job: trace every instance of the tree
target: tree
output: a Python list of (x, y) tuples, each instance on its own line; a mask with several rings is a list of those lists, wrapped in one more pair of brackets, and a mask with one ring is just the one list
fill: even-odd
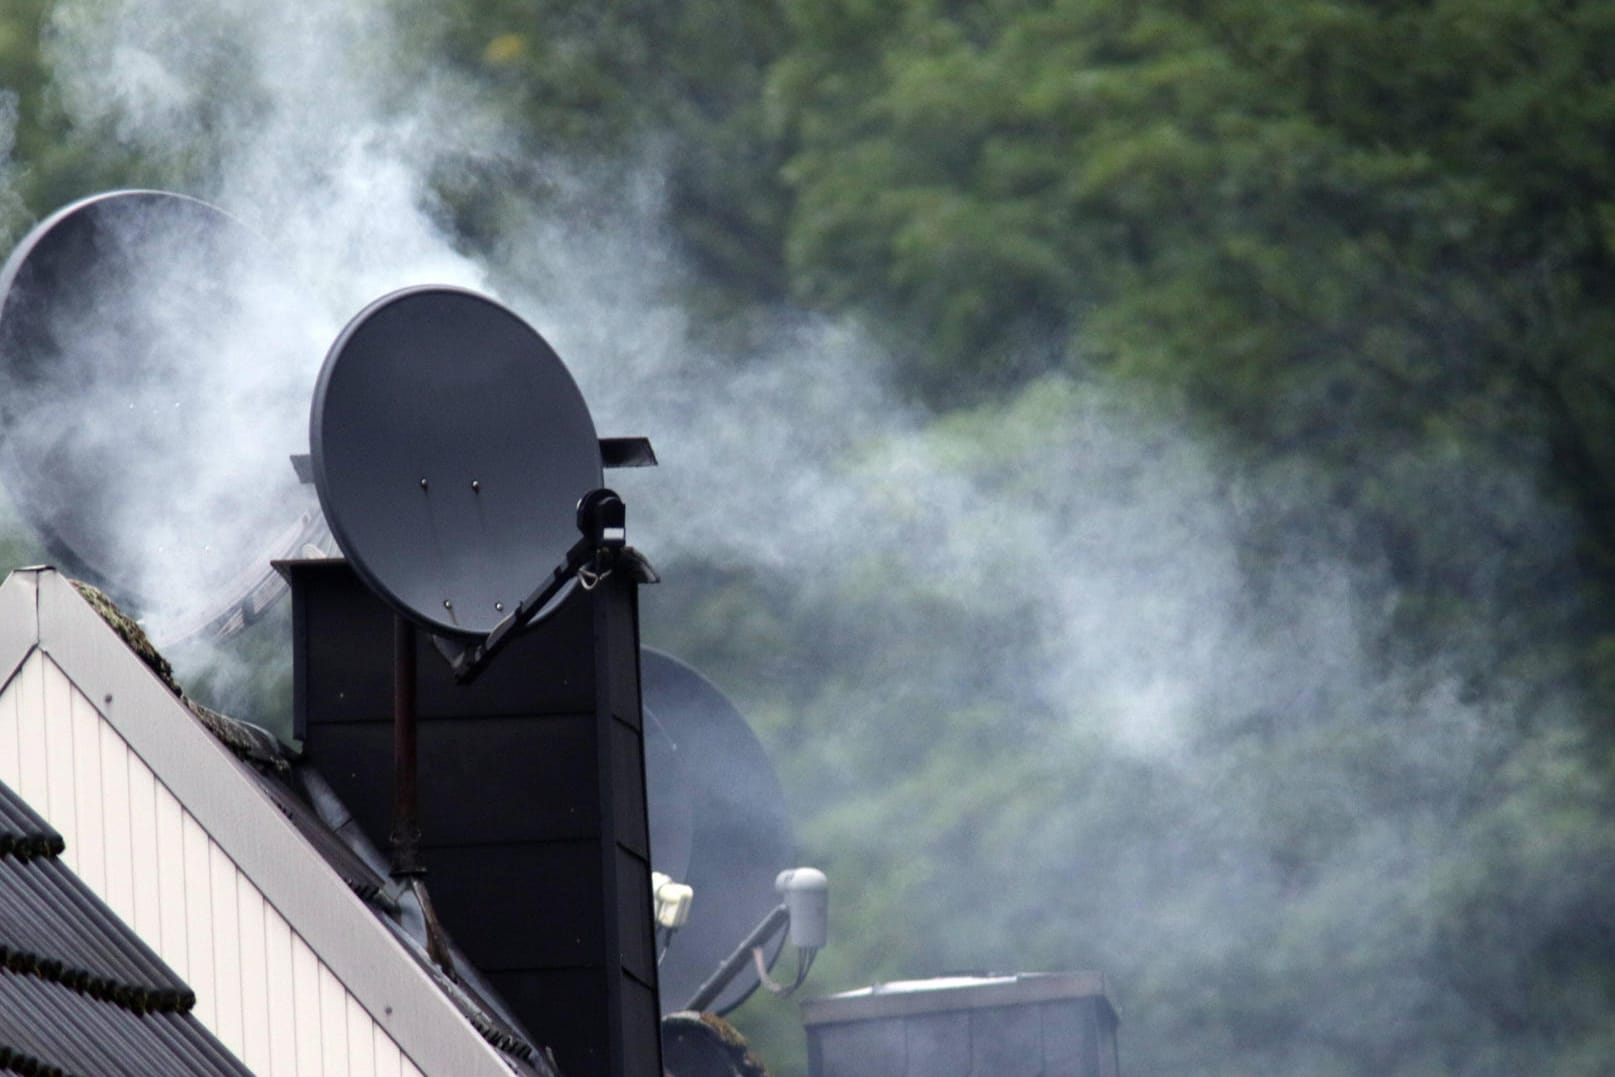
[[(1391, 562), (1412, 639), (1463, 630), (1474, 580), (1496, 566), (1453, 556), (1454, 536), (1479, 528), (1509, 552), (1515, 646), (1505, 662), (1593, 685), (1615, 629), (1608, 597), (1615, 592), (1615, 407), (1608, 295), (1615, 280), (1607, 180), (1615, 171), (1615, 89), (1610, 68), (1615, 21), (1609, 4), (1340, 4), (1005, 2), (959, 8), (923, 0), (885, 6), (843, 1), (793, 7), (794, 48), (774, 67), (770, 89), (793, 151), (785, 173), (795, 195), (786, 242), (795, 294), (818, 307), (861, 313), (884, 330), (913, 382), (942, 406), (996, 397), (1048, 369), (1112, 372), (1157, 395), (1194, 427), (1230, 439), (1255, 474), (1315, 486), (1297, 513), (1336, 512), (1359, 536), (1363, 558)], [(1252, 558), (1297, 519), (1271, 518), (1251, 535)], [(1576, 557), (1543, 548), (1566, 511)], [(1533, 485), (1547, 490), (1540, 511), (1522, 511)]]
[(454, 192), (460, 227), (472, 242), (491, 242), (504, 222), (485, 208), (506, 197), (579, 199), (554, 172), (578, 172), (586, 189), (575, 213), (610, 216), (644, 174), (657, 175), (665, 186), (668, 221), (685, 257), (694, 265), (690, 300), (710, 292), (700, 304), (706, 313), (729, 317), (738, 304), (780, 298), (785, 292), (780, 220), (786, 202), (776, 176), (781, 149), (764, 134), (762, 83), (767, 66), (785, 45), (784, 20), (778, 3), (739, 3), (717, 0), (672, 4), (652, 0), (585, 7), (538, 0), (481, 0), (454, 7), (403, 0), (420, 37), (418, 51), (436, 70), (453, 69), (480, 87), (515, 138), (501, 169), (525, 163), (532, 171), (491, 175), (473, 190)]
[[(1615, 947), (1607, 916), (1590, 912), (1615, 883), (1568, 870), (1602, 844), (1611, 780), (1608, 717), (1614, 534), (1608, 177), (1615, 173), (1615, 8), (1608, 4), (835, 1), (791, 9), (794, 43), (770, 78), (794, 202), (786, 225), (793, 292), (806, 303), (861, 315), (893, 344), (909, 379), (939, 406), (997, 416), (1048, 371), (1131, 386), (1162, 413), (1216, 445), (1232, 469), (1220, 479), (1236, 518), (1242, 594), (1273, 614), (1298, 602), (1295, 566), (1341, 561), (1364, 611), (1353, 640), (1366, 649), (1357, 676), (1333, 684), (1319, 670), (1304, 706), (1195, 707), (1214, 795), (1200, 804), (1179, 798), (1171, 770), (1125, 766), (1125, 759), (1087, 762), (1071, 782), (1020, 774), (1011, 787), (1046, 792), (1065, 846), (1098, 857), (1099, 874), (1141, 869), (1170, 902), (1172, 867), (1206, 884), (1219, 870), (1247, 874), (1269, 890), (1278, 939), (1251, 934), (1235, 950), (1197, 953), (1192, 937), (1158, 939), (1174, 959), (1132, 970), (1155, 1015), (1193, 1030), (1148, 1039), (1165, 1070), (1193, 1064), (1280, 1072), (1493, 1072), (1550, 1065), (1591, 1073), (1610, 1046), (1591, 1015), (1608, 1006)], [(1326, 993), (1366, 1003), (1391, 985), (1421, 1001), (1373, 1045), (1307, 1018), (1302, 999)], [(978, 921), (1034, 926), (1048, 945), (1073, 935), (1001, 885), (969, 900)], [(1101, 813), (1137, 787), (1194, 838), (1175, 847), (1155, 828)], [(1185, 882), (1180, 913), (1215, 924), (1240, 923), (1236, 894)], [(913, 819), (934, 785), (824, 816)], [(1395, 856), (1371, 839), (1377, 828), (1451, 836), (1452, 849), (1422, 850), (1413, 838)], [(1456, 737), (1455, 716), (1483, 714), (1495, 749), (1477, 756)], [(1265, 777), (1326, 759), (1328, 777), (1262, 793)], [(980, 802), (970, 830), (1009, 840), (1011, 810)], [(1227, 990), (1197, 998), (1171, 979), (1197, 966)], [(1134, 839), (1113, 846), (1069, 806), (1079, 802)], [(970, 784), (951, 774), (930, 811), (968, 803)], [(966, 831), (950, 862), (991, 862), (992, 850)], [(899, 855), (877, 835), (833, 829), (836, 842)], [(887, 900), (920, 923), (911, 906), (925, 886), (900, 882)], [(1201, 829), (1198, 811), (1227, 812), (1236, 833)], [(1474, 773), (1428, 769), (1430, 760), (1464, 758)], [(1340, 814), (1366, 792), (1383, 810)], [(1168, 1040), (1210, 1055), (1171, 1056)]]

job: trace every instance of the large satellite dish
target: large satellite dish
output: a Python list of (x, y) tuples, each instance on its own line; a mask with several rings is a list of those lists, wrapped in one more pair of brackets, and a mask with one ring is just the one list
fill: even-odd
[[(745, 719), (717, 687), (686, 663), (648, 647), (641, 652), (641, 682), (645, 707), (673, 743), (679, 772), (665, 776), (660, 769), (671, 762), (666, 752), (647, 747), (647, 779), (651, 794), (652, 867), (694, 887), (695, 895), (688, 923), (673, 938), (658, 971), (663, 1012), (678, 1011), (745, 936), (782, 900), (774, 887), (777, 874), (794, 864), (794, 841), (780, 783), (764, 749)], [(707, 1009), (722, 1013), (740, 1004), (756, 988), (756, 975), (743, 974), (725, 988)], [(783, 945), (783, 934), (769, 943), (770, 961)]]
[[(374, 302), (353, 319), (332, 346), (316, 385), (308, 433), (314, 481), (326, 519), (339, 546), (362, 579), (397, 611), (440, 637), (488, 636), (554, 570), (578, 537), (577, 506), (581, 497), (602, 487), (602, 452), (589, 411), (571, 375), (544, 339), (517, 315), (485, 296), (450, 287), (425, 285), (396, 292)], [(533, 620), (564, 600), (569, 584)]]
[(133, 189), (103, 194), (67, 206), (39, 224), (19, 244), (0, 271), (0, 472), (20, 512), (62, 568), (103, 588), (141, 615), (156, 638), (169, 643), (199, 631), (227, 632), (255, 616), (283, 589), (267, 562), (320, 540), (322, 524), (287, 459), (301, 444), (302, 385), (285, 374), (306, 343), (288, 331), (306, 318), (302, 298), (260, 237), (232, 216), (196, 198)]

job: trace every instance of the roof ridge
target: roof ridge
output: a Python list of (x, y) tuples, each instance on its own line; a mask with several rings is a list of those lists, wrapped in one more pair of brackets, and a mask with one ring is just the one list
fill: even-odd
[(270, 732), (255, 724), (223, 713), (201, 703), (186, 693), (175, 676), (172, 664), (164, 657), (138, 622), (122, 611), (113, 599), (94, 585), (71, 578), (70, 583), (85, 600), (120, 637), (127, 646), (221, 743), (240, 758), (250, 763), (265, 766), (284, 773), (291, 768), (278, 739)]
[(113, 599), (98, 587), (78, 579), (68, 578), (68, 581), (109, 626), (113, 628), (129, 647), (175, 695), (183, 698), (184, 694), (174, 675), (172, 665), (157, 649), (139, 622), (123, 612)]
[(289, 773), (291, 765), (277, 738), (270, 732), (255, 724), (223, 713), (205, 705), (181, 693), (181, 700), (191, 712), (223, 745), (244, 762), (265, 767), (281, 773)]

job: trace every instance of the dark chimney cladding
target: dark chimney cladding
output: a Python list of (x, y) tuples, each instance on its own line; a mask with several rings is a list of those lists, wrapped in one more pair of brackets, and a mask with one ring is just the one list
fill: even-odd
[[(422, 863), (439, 919), (456, 944), (537, 1041), (550, 1047), (567, 1077), (634, 1077), (661, 1072), (640, 699), (637, 584), (630, 572), (614, 572), (590, 590), (578, 588), (550, 615), (520, 635), (474, 684), (458, 685), (426, 632), (417, 633), (418, 794)], [(282, 562), (293, 591), (295, 728), (308, 762), (334, 787), (373, 844), (386, 849), (391, 825), (393, 613), (341, 559)]]
[(1075, 973), (962, 976), (881, 984), (803, 1003), (802, 1011), (807, 1033), (810, 1077), (932, 1077), (944, 1073), (974, 1077), (1120, 1077), (1116, 1035), (1118, 1018), (1101, 973)]

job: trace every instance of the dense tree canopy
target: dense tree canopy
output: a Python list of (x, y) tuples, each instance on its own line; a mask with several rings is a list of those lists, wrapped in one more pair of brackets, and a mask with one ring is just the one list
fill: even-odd
[[(735, 694), (779, 758), (806, 849), (835, 879), (835, 938), (814, 983), (825, 990), (964, 967), (1103, 967), (1121, 994), (1123, 1068), (1132, 1073), (1439, 1074), (1606, 1073), (1615, 1049), (1615, 433), (1615, 3), (1610, 0), (1064, 0), (553, 3), (549, 0), (393, 0), (407, 82), (450, 81), (502, 147), (433, 160), (430, 203), (456, 248), (500, 270), (515, 229), (545, 211), (604, 236), (647, 174), (679, 269), (646, 294), (677, 309), (691, 362), (655, 388), (714, 441), (734, 418), (779, 491), (744, 507), (778, 531), (778, 551), (668, 553), (664, 589), (646, 600), (647, 637), (698, 663)], [(166, 146), (74, 112), (58, 87), (66, 8), (83, 15), (141, 0), (12, 0), (0, 14), (0, 134), (16, 118), (0, 209), (9, 235), (66, 200), (105, 186), (199, 181), (228, 154), (204, 108), (196, 144)], [(762, 999), (739, 1013), (783, 1075), (805, 1072), (791, 1011)], [(841, 367), (841, 333), (864, 341)]]

